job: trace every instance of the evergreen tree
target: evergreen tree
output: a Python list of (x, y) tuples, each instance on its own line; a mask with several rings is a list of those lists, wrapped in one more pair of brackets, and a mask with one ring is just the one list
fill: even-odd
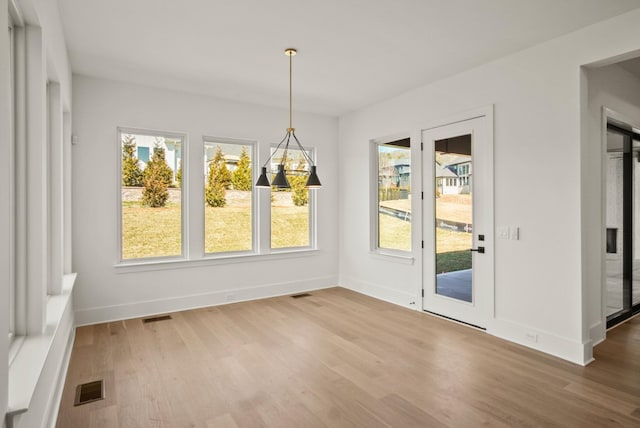
[(151, 158), (147, 163), (147, 165), (144, 171), (144, 178), (145, 180), (152, 174), (161, 179), (165, 183), (167, 187), (173, 185), (173, 172), (166, 162), (165, 155), (165, 149), (161, 147), (159, 142), (155, 143), (153, 154)]
[(205, 189), (205, 200), (208, 205), (212, 207), (224, 207), (226, 204), (226, 188), (231, 179), (230, 174), (225, 164), (224, 156), (219, 146), (213, 158), (209, 163), (207, 182), (207, 185)]
[(180, 165), (176, 174), (175, 178), (179, 188), (183, 187), (182, 186), (182, 162), (180, 159)]
[(139, 166), (139, 162), (135, 155), (136, 149), (135, 137), (131, 135), (125, 135), (122, 144), (122, 186), (138, 187), (142, 185), (142, 179), (143, 177), (142, 172)]
[(232, 174), (231, 180), (233, 185), (234, 189), (243, 191), (247, 191), (251, 190), (252, 185), (252, 181), (251, 164), (250, 159), (246, 147), (243, 147), (236, 170)]
[(143, 197), (142, 201), (145, 206), (156, 208), (165, 206), (169, 196), (168, 191), (169, 184), (171, 184), (173, 172), (166, 163), (165, 156), (165, 151), (156, 143), (152, 157), (147, 163), (144, 173), (144, 184), (145, 188), (143, 192)]

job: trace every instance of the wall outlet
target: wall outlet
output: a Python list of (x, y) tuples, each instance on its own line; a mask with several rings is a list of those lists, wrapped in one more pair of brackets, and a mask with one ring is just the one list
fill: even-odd
[(236, 298), (234, 294), (227, 294), (226, 296), (226, 300), (227, 302), (234, 301)]
[(536, 333), (532, 332), (526, 332), (525, 335), (525, 337), (528, 341), (536, 343), (538, 342), (538, 336)]

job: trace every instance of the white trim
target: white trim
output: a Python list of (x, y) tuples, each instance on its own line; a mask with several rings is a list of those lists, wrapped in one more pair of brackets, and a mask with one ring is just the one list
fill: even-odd
[(57, 423), (57, 419), (60, 407), (63, 392), (69, 366), (74, 343), (75, 343), (75, 325), (69, 331), (69, 336), (66, 342), (65, 350), (60, 364), (60, 368), (57, 372), (56, 380), (51, 391), (50, 399), (48, 402), (48, 408), (46, 412), (45, 422), (48, 421), (49, 428), (55, 428)]
[[(498, 318), (494, 318), (488, 323), (486, 332), (492, 335), (526, 347), (538, 350), (543, 352), (566, 360), (573, 363), (583, 366), (589, 363), (589, 359), (585, 360), (583, 343), (545, 331), (533, 328), (510, 321)], [(535, 334), (537, 338), (535, 342), (526, 340), (527, 335)]]
[(347, 289), (384, 301), (414, 310), (420, 310), (419, 305), (419, 298), (412, 294), (400, 291), (396, 289), (390, 288), (385, 285), (357, 279), (350, 277), (342, 277), (340, 286)]
[[(483, 148), (482, 155), (484, 167), (490, 176), (490, 182), (487, 188), (483, 190), (483, 198), (491, 202), (486, 208), (488, 217), (484, 230), (485, 238), (491, 260), (490, 268), (486, 279), (488, 283), (486, 291), (485, 312), (479, 315), (487, 325), (495, 316), (495, 207), (494, 188), (495, 184), (494, 151), (494, 106), (492, 104), (452, 115), (444, 119), (430, 122), (426, 127), (421, 130), (421, 137), (425, 131), (435, 131), (436, 129), (464, 123), (476, 119), (482, 119), (486, 121), (487, 146)], [(433, 153), (426, 154), (426, 148), (422, 153), (421, 159), (423, 184), (421, 190), (427, 195), (434, 195), (435, 180), (428, 179), (429, 187), (425, 189), (424, 171), (428, 171), (433, 167), (425, 168), (425, 155), (430, 159), (428, 164), (433, 164)], [(421, 221), (423, 225), (434, 216), (434, 207), (432, 199), (428, 197), (422, 201)], [(422, 239), (425, 243), (427, 250), (435, 241), (435, 236), (430, 235), (434, 232), (423, 227), (422, 232)], [(422, 253), (422, 265), (421, 286), (424, 291), (427, 264), (425, 251)], [(424, 310), (424, 301), (428, 296), (428, 292), (424, 292), (420, 307)], [(431, 214), (426, 214), (425, 205), (430, 207)], [(429, 273), (435, 273), (434, 267)], [(424, 145), (423, 136), (420, 141)], [(428, 261), (433, 264), (433, 259)], [(426, 232), (430, 236), (425, 236)]]
[[(248, 287), (240, 289), (236, 288), (208, 293), (163, 298), (159, 299), (116, 305), (89, 308), (76, 311), (75, 316), (77, 326), (88, 325), (167, 313), (240, 302), (267, 298), (333, 287), (337, 285), (337, 277), (332, 275), (285, 282)], [(229, 295), (233, 295), (233, 301), (228, 300)]]
[(380, 250), (376, 251), (374, 250), (370, 250), (369, 253), (371, 257), (392, 262), (411, 265), (415, 263), (415, 259), (412, 255), (395, 254), (397, 253), (388, 252), (385, 250)]
[[(242, 251), (210, 252), (206, 252), (206, 202), (203, 197), (201, 202), (204, 214), (201, 222), (202, 241), (203, 245), (201, 250), (202, 258), (207, 259), (229, 256), (253, 255), (258, 253), (257, 235), (258, 223), (257, 197), (258, 193), (253, 185), (256, 179), (256, 163), (255, 161), (257, 149), (257, 141), (253, 140), (223, 137), (219, 137), (203, 136), (203, 161), (206, 161), (206, 145), (223, 144), (248, 147), (249, 149), (251, 172), (251, 217), (252, 235), (251, 249)], [(207, 173), (203, 174), (204, 179), (203, 188), (207, 187)], [(207, 166), (203, 165), (204, 170)]]
[(389, 257), (389, 261), (394, 257), (401, 259), (410, 259), (413, 264), (413, 250), (414, 246), (413, 237), (414, 220), (410, 221), (410, 231), (409, 235), (411, 240), (410, 250), (401, 250), (383, 247), (379, 246), (379, 147), (399, 140), (410, 139), (410, 145), (405, 149), (408, 151), (411, 164), (411, 183), (413, 183), (414, 165), (412, 153), (412, 146), (415, 141), (409, 132), (401, 132), (369, 140), (369, 223), (370, 227), (369, 240), (369, 252), (372, 256), (377, 255)]
[(52, 81), (48, 85), (47, 89), (48, 125), (47, 135), (49, 175), (48, 179), (49, 207), (48, 225), (49, 233), (48, 263), (49, 271), (48, 294), (55, 295), (60, 294), (62, 288), (64, 247), (63, 238), (63, 205), (64, 201), (63, 188), (63, 113), (61, 89), (60, 84)]
[(227, 264), (244, 263), (252, 261), (264, 261), (313, 256), (318, 254), (320, 250), (309, 248), (297, 248), (292, 250), (275, 252), (266, 254), (248, 253), (223, 253), (223, 255), (205, 257), (198, 259), (163, 259), (159, 258), (151, 259), (137, 259), (135, 261), (113, 265), (117, 273), (126, 273), (184, 268), (211, 266)]
[(593, 337), (594, 330), (590, 328), (590, 340), (596, 344), (606, 339), (608, 329), (606, 329), (607, 315), (607, 294), (606, 285), (607, 281), (606, 276), (606, 261), (607, 257), (606, 248), (606, 229), (607, 225), (606, 208), (607, 188), (606, 190), (607, 168), (607, 135), (608, 131), (607, 126), (610, 118), (617, 122), (622, 123), (633, 128), (634, 132), (640, 132), (640, 125), (632, 119), (625, 115), (621, 114), (610, 108), (602, 105), (601, 126), (601, 168), (602, 172), (601, 187), (601, 216), (602, 222), (600, 229), (602, 246), (601, 251), (601, 276), (600, 280), (601, 294), (601, 321), (604, 325), (604, 331)]
[[(309, 225), (309, 245), (293, 247), (280, 247), (276, 248), (272, 247), (272, 232), (271, 228), (272, 220), (272, 211), (271, 196), (273, 191), (273, 187), (269, 189), (268, 204), (269, 208), (268, 221), (269, 225), (268, 230), (268, 235), (263, 237), (267, 244), (265, 254), (289, 253), (294, 251), (303, 250), (317, 250), (317, 195), (316, 193), (318, 189), (308, 189), (308, 201), (307, 205), (309, 215), (308, 219)], [(315, 164), (316, 158), (316, 150), (314, 146), (307, 146), (304, 149)], [(276, 148), (279, 144), (269, 144), (269, 156), (273, 156), (276, 152), (271, 150)], [(288, 149), (301, 152), (300, 148), (295, 147)], [(267, 168), (269, 172), (269, 165), (273, 159), (269, 159)]]
[[(189, 214), (186, 201), (188, 201), (188, 177), (189, 173), (187, 144), (188, 138), (187, 133), (174, 132), (170, 131), (156, 131), (140, 128), (116, 127), (117, 170), (115, 175), (117, 180), (117, 201), (116, 205), (117, 213), (116, 227), (117, 233), (117, 237), (116, 260), (118, 260), (118, 264), (126, 264), (130, 262), (139, 262), (147, 260), (160, 261), (188, 260), (189, 252)], [(122, 252), (123, 245), (122, 236), (123, 231), (122, 224), (122, 135), (138, 135), (152, 137), (160, 137), (168, 139), (176, 139), (180, 140), (181, 148), (181, 158), (182, 176), (180, 189), (181, 193), (181, 254), (177, 255), (156, 257), (147, 257), (136, 259), (124, 259)]]
[[(9, 417), (26, 412), (29, 408), (45, 365), (50, 357), (52, 346), (62, 328), (68, 328), (73, 332), (73, 319), (71, 297), (76, 277), (76, 273), (64, 276), (62, 292), (60, 295), (52, 296), (47, 300), (47, 316), (46, 327), (42, 335), (34, 335), (25, 337), (23, 343), (9, 367), (9, 380), (8, 384), (9, 396), (7, 415)], [(66, 319), (68, 325), (63, 325)]]

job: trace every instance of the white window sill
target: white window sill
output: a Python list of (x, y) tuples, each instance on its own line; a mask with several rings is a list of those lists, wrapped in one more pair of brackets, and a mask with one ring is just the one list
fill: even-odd
[(264, 261), (314, 256), (318, 254), (320, 250), (312, 248), (298, 248), (292, 249), (273, 250), (273, 252), (264, 254), (250, 253), (240, 253), (221, 255), (206, 255), (199, 259), (166, 259), (144, 260), (137, 260), (129, 262), (122, 262), (114, 265), (117, 273), (124, 273), (159, 270), (199, 267), (214, 265), (251, 262), (256, 261)]
[(379, 250), (370, 250), (369, 253), (372, 257), (392, 262), (410, 265), (414, 265), (414, 257), (409, 254), (401, 254), (390, 252), (383, 251)]
[(7, 415), (11, 416), (27, 412), (37, 384), (45, 364), (54, 338), (63, 315), (69, 303), (76, 277), (76, 273), (64, 275), (62, 293), (59, 295), (49, 296), (46, 305), (47, 322), (43, 335), (20, 337), (14, 338), (10, 352), (12, 357), (9, 367), (8, 396), (8, 404)]

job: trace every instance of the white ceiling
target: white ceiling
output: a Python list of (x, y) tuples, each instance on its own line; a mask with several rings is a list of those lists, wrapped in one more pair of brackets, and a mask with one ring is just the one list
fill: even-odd
[(333, 115), (339, 115), (415, 88), (640, 6), (640, 0), (84, 0), (58, 0), (73, 71), (82, 74), (206, 94), (229, 99), (284, 107), (288, 107), (288, 59), (283, 52), (286, 47), (296, 47), (300, 53), (294, 58), (294, 109)]

